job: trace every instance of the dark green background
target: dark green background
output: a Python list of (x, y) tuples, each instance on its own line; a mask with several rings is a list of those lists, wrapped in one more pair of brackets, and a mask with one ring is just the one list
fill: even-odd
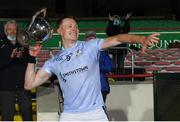
[[(160, 48), (166, 48), (167, 46), (167, 42), (171, 42), (178, 41), (180, 40), (180, 23), (179, 21), (169, 20), (132, 20), (130, 21), (131, 29), (130, 33), (134, 34), (148, 35), (152, 32), (160, 32), (161, 34), (160, 38), (161, 40), (159, 44)], [(84, 33), (89, 30), (94, 30), (96, 31), (99, 38), (104, 38), (106, 37), (105, 32), (105, 30), (107, 26), (108, 21), (106, 20), (79, 20), (78, 23), (80, 31), (79, 41), (80, 40), (84, 40)], [(55, 19), (54, 21), (49, 21), (54, 30), (53, 38), (43, 43), (43, 46), (46, 47), (58, 47), (61, 39), (56, 32), (57, 26)], [(24, 21), (18, 20), (18, 23), (21, 28), (26, 28), (27, 26), (28, 21)], [(144, 34), (144, 32), (149, 32), (146, 34)]]

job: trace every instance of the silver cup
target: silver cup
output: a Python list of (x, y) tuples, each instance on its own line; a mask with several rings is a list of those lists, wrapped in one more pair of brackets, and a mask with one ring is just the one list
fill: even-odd
[(33, 42), (37, 43), (41, 43), (50, 39), (51, 37), (52, 39), (53, 30), (50, 25), (45, 19), (46, 13), (46, 8), (42, 9), (34, 14), (30, 23), (27, 30), (22, 30), (22, 29), (18, 31), (17, 35), (17, 39), (20, 44), (25, 47), (29, 47), (29, 46), (34, 43)]

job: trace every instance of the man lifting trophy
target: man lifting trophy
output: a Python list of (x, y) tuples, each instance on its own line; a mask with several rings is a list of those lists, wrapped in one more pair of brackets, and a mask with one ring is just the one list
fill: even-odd
[(17, 39), (20, 44), (25, 47), (29, 48), (29, 46), (33, 44), (33, 41), (36, 45), (38, 43), (42, 43), (44, 41), (48, 40), (52, 37), (53, 31), (53, 30), (50, 25), (45, 19), (46, 13), (46, 8), (45, 8), (41, 9), (42, 10), (36, 12), (33, 16), (31, 21), (27, 29), (28, 30), (19, 30), (18, 34), (17, 35)]

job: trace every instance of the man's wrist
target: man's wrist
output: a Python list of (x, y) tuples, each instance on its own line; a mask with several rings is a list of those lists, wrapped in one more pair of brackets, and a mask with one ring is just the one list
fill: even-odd
[(140, 44), (144, 44), (145, 40), (146, 42), (146, 37), (144, 36), (143, 35), (141, 41), (140, 39)]
[(29, 56), (28, 63), (36, 63), (36, 57), (32, 56)]
[(136, 36), (138, 37), (134, 40), (133, 44), (134, 43), (144, 44), (144, 42), (146, 39), (146, 37), (144, 36)]

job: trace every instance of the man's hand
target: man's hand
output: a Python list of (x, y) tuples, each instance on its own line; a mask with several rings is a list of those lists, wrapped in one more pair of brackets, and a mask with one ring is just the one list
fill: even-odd
[(17, 51), (16, 56), (17, 58), (21, 58), (23, 55), (23, 51), (19, 50), (21, 51)]
[(36, 57), (37, 57), (37, 56), (40, 52), (42, 45), (40, 44), (36, 44), (35, 46), (30, 48), (29, 53), (31, 56)]
[(160, 36), (160, 34), (158, 33), (154, 33), (156, 34), (152, 34), (143, 39), (141, 43), (142, 47), (141, 52), (144, 53), (148, 46), (154, 46), (157, 42), (158, 44), (159, 39), (160, 40), (158, 36)]
[(113, 15), (112, 17), (110, 13), (109, 12), (109, 17), (108, 17), (110, 21), (113, 21), (114, 19)]
[(125, 18), (125, 20), (127, 20), (131, 17), (132, 13), (131, 11), (129, 14), (128, 12)]
[(10, 57), (12, 58), (16, 57), (18, 49), (17, 48), (13, 49), (13, 50)]

